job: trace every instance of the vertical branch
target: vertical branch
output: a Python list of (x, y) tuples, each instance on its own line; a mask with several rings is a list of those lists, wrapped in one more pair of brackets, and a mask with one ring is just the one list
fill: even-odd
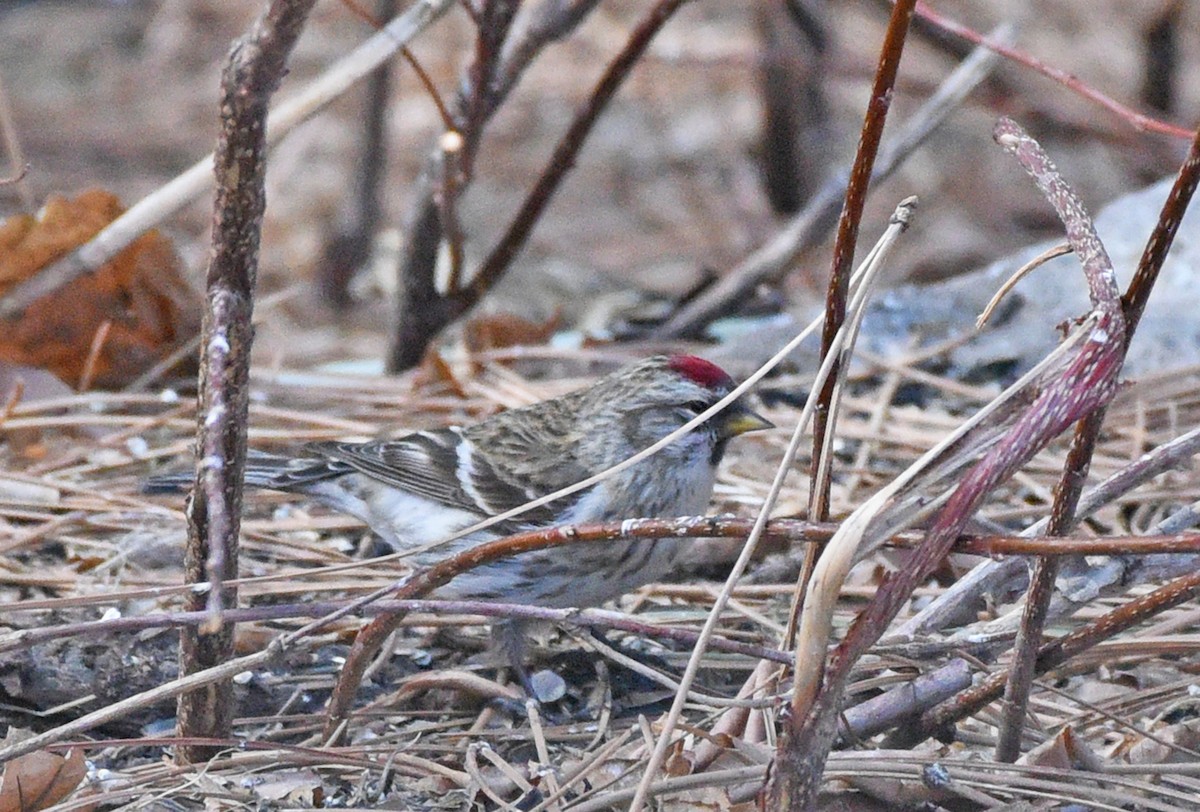
[(485, 125), (503, 98), (495, 89), (503, 45), (520, 4), (517, 0), (483, 0), (482, 8), (478, 11), (475, 57), (468, 71), (465, 90), (460, 96), (460, 112), (458, 128), (465, 140), (464, 149), (460, 152), (462, 172), (468, 177), (473, 174), (474, 160)]
[[(386, 134), (391, 84), (392, 65), (390, 61), (380, 65), (367, 78), (362, 126), (359, 137), (357, 168), (349, 208), (339, 229), (326, 243), (318, 273), (319, 294), (325, 303), (337, 310), (343, 310), (351, 304), (349, 289), (354, 273), (368, 260), (381, 215), (380, 188), (386, 174), (387, 162)], [(378, 0), (375, 11), (380, 20), (390, 19), (396, 14), (397, 0)], [(371, 20), (380, 28), (379, 20)]]
[(770, 203), (776, 212), (792, 214), (800, 210), (827, 177), (832, 150), (831, 116), (825, 86), (829, 76), (830, 26), (825, 3), (768, 0), (754, 4), (754, 22), (761, 47), (757, 81), (763, 108), (760, 141), (760, 165), (763, 183)]
[[(821, 355), (825, 357), (845, 317), (848, 287), (859, 227), (873, 168), (893, 94), (900, 60), (916, 0), (896, 0), (886, 32), (842, 211), (838, 225), (825, 310)], [(823, 479), (818, 470), (827, 433), (832, 429), (829, 410), (838, 371), (835, 367), (821, 391), (813, 425), (813, 482)], [(807, 513), (810, 520), (822, 521), (828, 514), (829, 488), (827, 481), (823, 487), (812, 489)]]
[[(849, 284), (858, 232), (875, 161), (891, 101), (900, 61), (916, 0), (896, 0), (885, 35), (837, 230), (824, 316), (821, 357), (828, 355), (845, 318)], [(805, 726), (806, 719), (794, 712), (785, 722), (772, 771), (762, 793), (771, 808), (799, 811), (813, 807), (824, 764), (824, 757), (809, 758), (805, 751), (827, 752), (836, 734), (836, 721), (831, 715), (826, 721), (830, 724)], [(826, 444), (826, 437), (832, 430), (830, 409), (837, 383), (839, 369), (836, 361), (819, 393), (813, 419), (813, 449), (808, 514), (809, 520), (823, 520), (829, 512), (829, 480), (822, 468), (830, 463), (821, 452)], [(820, 552), (819, 545), (810, 545), (806, 552), (795, 601), (800, 605)]]
[[(1014, 642), (1013, 663), (1005, 688), (1004, 704), (995, 755), (997, 761), (1014, 763), (1020, 754), (1020, 743), (1036, 666), (1037, 657), (1060, 564), (1059, 557), (1041, 557), (1036, 560), (1028, 589), (1021, 624)], [(1080, 421), (1076, 428), (1060, 479), (1056, 486), (1047, 532), (1051, 536), (1067, 535), (1074, 525), (1079, 498), (1086, 480), (1099, 431), (1107, 409), (1102, 407)]]
[[(399, 371), (418, 363), (430, 341), (446, 326), (472, 308), (503, 275), (525, 243), (563, 178), (571, 168), (593, 125), (667, 19), (687, 0), (659, 0), (630, 36), (620, 53), (613, 59), (579, 110), (507, 229), (466, 286), (440, 294), (434, 280), (434, 267), (445, 228), (440, 218), (436, 191), (429, 187), (419, 203), (414, 223), (409, 227), (410, 244), (401, 266), (402, 296), (398, 310), (398, 324), (388, 356), (388, 370)], [(517, 80), (513, 71), (531, 59), (532, 47), (517, 44), (488, 92), (489, 102), (475, 126), (481, 128)], [(464, 185), (470, 181), (470, 166), (479, 140), (463, 130), (464, 145), (457, 157)], [(566, 29), (545, 24), (537, 28), (538, 36), (560, 36)], [(576, 24), (590, 4), (578, 3), (571, 7), (570, 24)], [(460, 96), (460, 107), (469, 96), (465, 93)], [(462, 185), (453, 191), (457, 196), (463, 193)]]
[[(198, 629), (186, 629), (181, 633), (180, 672), (185, 676), (220, 664), (232, 656), (232, 629), (222, 623), (221, 610), (237, 601), (236, 591), (223, 585), (237, 576), (237, 550), (246, 444), (251, 317), (265, 194), (266, 117), (269, 99), (283, 77), (286, 61), (316, 0), (273, 0), (248, 33), (234, 44), (221, 81), (221, 129), (214, 158), (217, 185), (207, 283), (208, 304), (203, 321), (199, 402), (197, 482), (189, 509), (185, 577), (189, 584), (209, 583), (208, 592), (189, 592), (185, 611), (209, 610), (209, 620)], [(228, 737), (233, 716), (232, 686), (227, 680), (180, 696), (177, 710), (180, 737)], [(177, 754), (182, 761), (199, 761), (212, 756), (211, 748), (184, 745)]]

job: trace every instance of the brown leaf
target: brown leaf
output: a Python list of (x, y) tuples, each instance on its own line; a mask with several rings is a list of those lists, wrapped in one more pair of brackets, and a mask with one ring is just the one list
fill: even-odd
[(39, 751), (14, 759), (6, 765), (0, 787), (0, 812), (34, 812), (50, 807), (68, 796), (84, 779), (86, 771), (82, 750), (76, 748), (69, 751), (65, 757), (45, 751)]
[(468, 349), (474, 352), (516, 346), (545, 344), (558, 328), (561, 322), (561, 313), (557, 312), (548, 321), (537, 323), (509, 313), (499, 313), (479, 316), (468, 321), (464, 327), (464, 340)]
[[(199, 297), (186, 283), (171, 243), (155, 230), (145, 233), (103, 267), (39, 299), (17, 317), (0, 326), (0, 359), (48, 370), (76, 388), (87, 375), (96, 386), (112, 388), (123, 385), (154, 365), (198, 331)], [(0, 225), (0, 295), (84, 243), (124, 211), (116, 197), (102, 190), (89, 190), (72, 199), (52, 195), (37, 216), (17, 215)]]

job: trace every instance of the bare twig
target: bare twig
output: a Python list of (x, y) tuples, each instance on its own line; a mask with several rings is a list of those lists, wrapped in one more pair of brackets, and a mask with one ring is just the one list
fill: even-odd
[[(329, 236), (322, 251), (322, 258), (316, 274), (322, 300), (335, 309), (344, 309), (351, 303), (350, 284), (355, 273), (369, 257), (381, 215), (380, 190), (386, 175), (387, 159), (386, 136), (391, 86), (392, 64), (385, 61), (367, 77), (355, 164), (356, 168), (349, 204), (341, 218), (337, 232)], [(380, 19), (389, 19), (396, 14), (397, 0), (377, 0), (376, 11)], [(367, 18), (377, 28), (383, 27), (379, 20)], [(410, 58), (409, 50), (403, 47), (402, 52)], [(431, 97), (437, 101), (436, 93)]]
[[(1064, 367), (1049, 358), (983, 412), (996, 409), (1002, 400), (1022, 410), (1000, 438), (987, 439), (996, 430), (995, 421), (975, 423), (979, 428), (946, 441), (854, 513), (831, 542), (830, 549), (852, 543), (869, 550), (887, 529), (904, 524), (923, 509), (921, 502), (944, 503), (925, 540), (904, 568), (890, 575), (836, 649), (822, 681), (820, 677), (829, 630), (829, 612), (806, 611), (797, 653), (794, 722), (784, 732), (795, 739), (785, 751), (791, 754), (789, 773), (801, 777), (789, 787), (796, 804), (811, 803), (834, 732), (841, 693), (853, 664), (877, 640), (916, 586), (944, 557), (958, 533), (987, 493), (1072, 423), (1106, 403), (1114, 394), (1124, 346), (1124, 322), (1109, 261), (1088, 229), (1077, 200), (1055, 172), (1042, 172), (1035, 179), (1066, 225), (1068, 239), (1082, 260), (1094, 311), (1072, 338), (1072, 354)], [(960, 461), (969, 437), (986, 442), (986, 452), (947, 495), (923, 494), (915, 503), (905, 494), (923, 467), (935, 473), (939, 455), (958, 449), (945, 463)], [(841, 559), (827, 554), (819, 562), (810, 593), (827, 605), (835, 599), (846, 569)], [(1034, 161), (1034, 144), (1013, 123), (1003, 120), (997, 126), (997, 140), (1029, 166)]]
[(955, 658), (944, 666), (897, 686), (844, 712), (841, 716), (840, 734), (843, 739), (869, 737), (917, 718), (927, 709), (947, 699), (971, 684), (972, 670), (965, 660)]
[(563, 38), (576, 28), (598, 4), (600, 0), (543, 0), (537, 9), (531, 12), (529, 21), (520, 33), (520, 37), (506, 42), (501, 58), (501, 63), (495, 75), (496, 94), (502, 100), (515, 85), (536, 56), (548, 45)]
[[(881, 137), (891, 103), (895, 82), (915, 0), (897, 0), (886, 31), (856, 155), (851, 171), (834, 247), (822, 334), (821, 357), (828, 355), (833, 340), (844, 320), (851, 272), (861, 218)], [(833, 431), (831, 407), (839, 366), (835, 363), (832, 373), (820, 391), (813, 421), (813, 482), (826, 482), (825, 487), (813, 487), (808, 504), (809, 519), (824, 520), (828, 513), (829, 503), (828, 479), (815, 467), (820, 465), (827, 434)]]
[[(398, 601), (419, 598), (444, 585), (460, 574), (493, 561), (531, 551), (554, 548), (574, 542), (577, 537), (575, 528), (569, 526), (529, 532), (476, 545), (451, 556), (399, 583), (390, 585), (349, 603), (343, 612), (324, 616), (318, 623), (326, 624), (337, 614), (343, 615), (392, 594)], [(371, 659), (405, 617), (406, 611), (397, 611), (376, 618), (357, 634), (330, 700), (325, 728), (326, 741), (331, 741), (345, 735), (345, 722), (363, 674)]]
[(1166, 123), (1142, 114), (1110, 98), (1082, 82), (1069, 72), (1053, 67), (1034, 57), (1007, 44), (1000, 42), (989, 36), (982, 35), (966, 26), (940, 15), (923, 2), (917, 2), (916, 13), (921, 17), (944, 30), (975, 44), (989, 48), (1011, 60), (1028, 67), (1115, 114), (1140, 131), (1161, 133), (1180, 138), (1191, 138), (1193, 133), (1189, 129)]
[[(266, 119), (269, 99), (283, 78), (287, 59), (316, 0), (274, 0), (231, 52), (221, 83), (221, 131), (214, 156), (217, 185), (207, 286), (208, 305), (203, 319), (200, 391), (198, 399), (197, 482), (190, 507), (184, 577), (187, 583), (209, 582), (207, 592), (190, 593), (186, 601), (189, 609), (207, 608), (211, 621), (197, 629), (185, 628), (181, 636), (180, 672), (188, 676), (231, 659), (233, 630), (222, 626), (220, 611), (237, 601), (236, 589), (226, 589), (224, 581), (237, 578), (237, 557), (248, 412), (251, 321), (265, 193)], [(228, 736), (233, 718), (232, 683), (227, 681), (179, 696), (177, 712), (181, 736)], [(209, 749), (181, 747), (177, 756), (184, 761), (204, 760), (214, 755)]]
[(760, 49), (757, 81), (763, 109), (761, 121), (759, 159), (766, 193), (775, 211), (790, 214), (797, 212), (825, 178), (834, 142), (826, 86), (829, 81), (830, 23), (826, 4), (810, 3), (802, 15), (793, 13), (800, 5), (777, 0), (754, 3), (755, 28)]
[[(503, 275), (522, 248), (566, 173), (574, 166), (576, 158), (594, 124), (659, 30), (685, 0), (660, 0), (632, 32), (621, 52), (612, 60), (556, 146), (543, 171), (514, 216), (508, 228), (465, 287), (441, 294), (433, 283), (432, 275), (444, 224), (439, 224), (437, 205), (432, 199), (420, 202), (417, 219), (411, 230), (420, 236), (409, 249), (402, 271), (405, 282), (398, 317), (400, 321), (389, 352), (388, 369), (396, 372), (418, 363), (429, 343), (444, 327), (470, 310)], [(499, 102), (495, 97), (501, 88), (495, 88), (488, 103), (469, 103), (467, 121), (480, 128)], [(465, 174), (469, 175), (479, 135), (464, 126), (462, 134), (467, 141), (460, 157)]]
[(997, 290), (977, 318), (975, 326), (977, 330), (982, 329), (990, 319), (995, 310), (1007, 294), (1027, 275), (1050, 260), (1071, 252), (1067, 244), (1060, 244), (1044, 251), (1018, 268)]
[[(833, 342), (844, 321), (853, 260), (862, 213), (891, 100), (915, 0), (896, 0), (881, 49), (867, 110), (839, 221), (825, 305), (821, 347), (822, 360), (829, 356)], [(794, 747), (798, 738), (791, 734), (802, 721), (793, 717), (785, 722), (771, 779), (766, 788), (772, 807), (798, 811), (809, 808), (816, 796), (816, 779), (820, 769), (812, 770), (812, 764), (804, 765)], [(836, 361), (830, 375), (819, 391), (813, 418), (813, 466), (811, 477), (814, 484), (809, 493), (808, 518), (818, 520), (826, 519), (829, 508), (828, 479), (820, 469), (827, 435), (833, 431), (831, 408), (839, 367)], [(806, 584), (820, 552), (814, 547), (807, 550), (800, 578)], [(823, 487), (815, 487), (818, 481), (826, 483)]]

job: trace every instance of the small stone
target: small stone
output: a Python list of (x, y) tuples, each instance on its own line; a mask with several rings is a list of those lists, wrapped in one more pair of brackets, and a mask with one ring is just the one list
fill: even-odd
[(558, 674), (545, 668), (531, 675), (530, 682), (538, 702), (545, 704), (553, 703), (563, 698), (566, 693), (566, 683)]

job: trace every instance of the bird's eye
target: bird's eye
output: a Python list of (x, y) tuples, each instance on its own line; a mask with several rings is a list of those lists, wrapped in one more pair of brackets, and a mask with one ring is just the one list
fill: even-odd
[(706, 410), (711, 404), (705, 401), (697, 400), (693, 400), (684, 404), (685, 408), (697, 414), (699, 414)]

